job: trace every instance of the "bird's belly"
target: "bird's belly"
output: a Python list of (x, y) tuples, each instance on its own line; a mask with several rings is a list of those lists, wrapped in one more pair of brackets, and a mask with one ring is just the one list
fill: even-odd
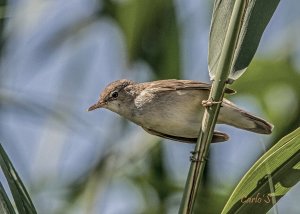
[(141, 111), (135, 122), (145, 128), (169, 135), (182, 137), (193, 138), (197, 138), (199, 133), (201, 123), (204, 111), (204, 109), (201, 104), (202, 99), (188, 100), (191, 102), (185, 102), (182, 100), (178, 101), (176, 99), (168, 102), (166, 101), (164, 105), (159, 105), (159, 109), (149, 106), (151, 109), (148, 108)]
[(148, 127), (153, 130), (169, 135), (174, 136), (190, 138), (197, 138), (199, 133), (200, 128), (201, 120), (196, 118), (191, 118), (178, 116), (174, 115), (174, 117), (176, 116), (176, 119), (169, 118), (165, 118), (159, 122), (155, 121), (150, 121), (149, 125)]

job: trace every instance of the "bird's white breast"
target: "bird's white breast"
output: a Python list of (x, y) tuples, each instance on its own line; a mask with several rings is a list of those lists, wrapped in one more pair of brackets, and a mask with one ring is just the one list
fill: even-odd
[(135, 100), (134, 103), (136, 107), (136, 113), (133, 121), (142, 126), (149, 129), (155, 130), (162, 133), (170, 135), (185, 137), (198, 137), (198, 134), (204, 110), (204, 109), (201, 103), (203, 99), (207, 98), (208, 93), (203, 92), (203, 94), (198, 90), (186, 90), (170, 91), (159, 93), (152, 93), (149, 91), (144, 90)]

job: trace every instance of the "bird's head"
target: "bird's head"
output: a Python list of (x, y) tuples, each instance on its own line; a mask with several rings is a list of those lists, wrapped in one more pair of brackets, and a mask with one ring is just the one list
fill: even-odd
[(88, 111), (91, 111), (100, 108), (105, 108), (110, 110), (119, 114), (123, 114), (121, 113), (126, 110), (127, 106), (124, 106), (124, 104), (132, 102), (134, 95), (135, 94), (132, 94), (131, 90), (126, 90), (127, 87), (135, 84), (134, 82), (130, 80), (122, 79), (123, 80), (118, 80), (111, 83), (106, 87), (100, 95), (100, 97), (98, 101), (93, 105), (89, 107)]

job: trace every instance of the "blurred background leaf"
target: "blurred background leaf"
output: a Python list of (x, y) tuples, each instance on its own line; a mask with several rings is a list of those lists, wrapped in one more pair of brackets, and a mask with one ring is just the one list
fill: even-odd
[(238, 91), (238, 96), (251, 96), (255, 98), (269, 119), (274, 124), (276, 124), (272, 135), (276, 143), (281, 137), (286, 135), (300, 126), (300, 92), (299, 87), (300, 77), (299, 70), (296, 69), (289, 58), (290, 56), (279, 60), (269, 60), (257, 59), (251, 64), (247, 73), (231, 86)]
[(129, 64), (137, 60), (145, 60), (152, 68), (157, 75), (157, 79), (174, 78), (180, 78), (179, 30), (178, 29), (174, 5), (172, 0), (167, 0), (163, 1), (157, 0), (141, 0), (119, 1), (114, 1), (106, 0), (103, 2), (104, 6), (101, 12), (104, 15), (108, 15), (115, 19), (123, 31), (127, 48), (127, 60)]

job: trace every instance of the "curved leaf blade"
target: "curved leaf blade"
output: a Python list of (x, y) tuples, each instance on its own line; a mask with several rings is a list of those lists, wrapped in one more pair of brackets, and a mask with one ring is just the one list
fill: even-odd
[(299, 128), (283, 138), (268, 151), (255, 163), (238, 184), (225, 206), (222, 213), (265, 213), (275, 205), (293, 186), (297, 184), (300, 179), (300, 128)]
[(0, 145), (0, 164), (5, 176), (7, 180), (12, 194), (17, 208), (18, 212), (24, 214), (35, 214), (37, 213), (28, 193), (20, 177), (19, 177), (8, 156), (4, 150), (1, 144)]
[[(246, 5), (243, 14), (243, 18), (241, 21), (239, 37), (236, 46), (234, 58), (231, 64), (231, 72), (228, 79), (235, 80), (243, 74), (249, 65), (258, 47), (260, 40), (265, 29), (277, 7), (280, 0), (246, 0)], [(214, 6), (210, 34), (209, 45), (208, 64), (210, 77), (213, 81), (215, 75), (225, 37), (230, 19), (232, 14), (233, 6), (235, 1), (216, 0)]]
[(0, 213), (3, 214), (15, 214), (15, 211), (9, 199), (1, 182), (0, 183)]

